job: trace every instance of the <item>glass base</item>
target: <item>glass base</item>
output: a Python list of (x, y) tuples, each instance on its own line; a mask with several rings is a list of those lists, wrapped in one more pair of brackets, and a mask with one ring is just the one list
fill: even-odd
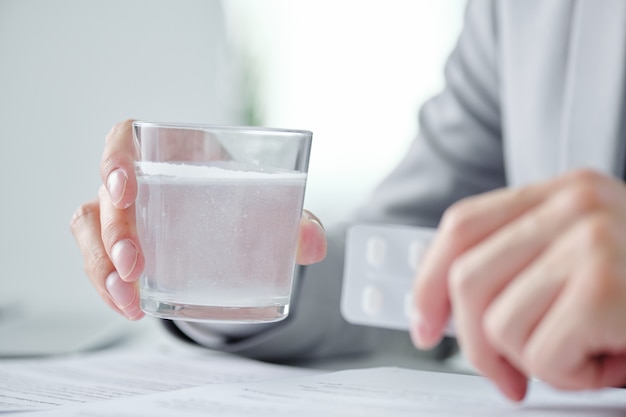
[(280, 321), (287, 317), (289, 310), (289, 305), (274, 305), (254, 307), (205, 306), (199, 305), (181, 304), (142, 298), (140, 304), (141, 308), (145, 313), (156, 317), (174, 320), (179, 320), (203, 322), (238, 323), (264, 323)]

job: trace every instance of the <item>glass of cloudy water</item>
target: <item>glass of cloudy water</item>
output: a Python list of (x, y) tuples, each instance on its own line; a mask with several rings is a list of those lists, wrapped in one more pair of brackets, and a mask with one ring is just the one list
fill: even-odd
[(138, 235), (145, 258), (145, 268), (139, 282), (142, 311), (155, 316), (179, 320), (233, 322), (268, 322), (281, 320), (288, 315), (300, 221), (304, 196), (312, 132), (304, 131), (242, 127), (225, 127), (201, 125), (134, 122), (133, 134), (137, 157), (135, 163), (138, 191), (135, 207)]

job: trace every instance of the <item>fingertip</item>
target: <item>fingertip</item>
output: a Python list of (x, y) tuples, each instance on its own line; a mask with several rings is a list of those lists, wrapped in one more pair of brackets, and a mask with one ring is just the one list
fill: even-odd
[(526, 378), (522, 376), (516, 376), (511, 378), (507, 381), (498, 383), (497, 386), (500, 391), (510, 400), (513, 402), (518, 403), (522, 402), (525, 398), (527, 394), (528, 388), (528, 382)]
[(138, 286), (134, 283), (130, 283), (122, 280), (118, 273), (114, 271), (107, 276), (105, 280), (105, 287), (109, 297), (116, 307), (118, 312), (119, 312), (126, 318), (133, 321), (141, 319), (144, 315), (144, 314), (140, 307)]
[(435, 282), (430, 285), (420, 285), (416, 282), (413, 291), (413, 306), (411, 312), (411, 324), (410, 331), (413, 344), (419, 349), (430, 349), (435, 347), (442, 339), (449, 323), (451, 312), (450, 304), (445, 287), (440, 286)]
[(451, 306), (448, 293), (447, 276), (439, 272), (437, 268), (433, 269), (432, 263), (423, 265), (413, 283), (412, 293), (413, 307), (411, 312), (412, 330), (418, 340), (422, 341), (419, 346), (431, 348), (435, 346), (442, 338), (450, 319), (451, 311)]
[(517, 403), (523, 401), (527, 394), (528, 386), (528, 379), (527, 375), (514, 366), (505, 358), (500, 356), (486, 360), (484, 359), (492, 357), (486, 350), (482, 354), (484, 362), (481, 367), (474, 363), (480, 373), (492, 381), (503, 395), (510, 400)]
[(424, 350), (432, 349), (438, 345), (443, 337), (443, 326), (432, 325), (434, 324), (427, 321), (422, 314), (420, 314), (417, 310), (413, 310), (411, 318), (410, 335), (413, 344), (417, 349)]
[(321, 261), (326, 257), (327, 249), (327, 242), (324, 228), (318, 218), (311, 213), (305, 210), (300, 221), (300, 228), (298, 241), (297, 258), (297, 263), (301, 265), (310, 265)]

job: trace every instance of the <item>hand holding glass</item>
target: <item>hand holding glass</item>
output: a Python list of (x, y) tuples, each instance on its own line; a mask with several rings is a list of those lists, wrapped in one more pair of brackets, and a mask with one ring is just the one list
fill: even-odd
[(296, 252), (296, 247), (304, 194), (312, 133), (306, 131), (134, 122), (133, 133), (138, 156), (135, 163), (138, 186), (136, 205), (137, 228), (145, 259), (145, 268), (139, 283), (142, 310), (149, 314), (166, 318), (199, 321), (265, 322), (281, 320), (288, 315)]

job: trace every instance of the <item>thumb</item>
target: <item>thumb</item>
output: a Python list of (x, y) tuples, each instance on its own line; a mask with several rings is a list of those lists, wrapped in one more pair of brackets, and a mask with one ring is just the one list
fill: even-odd
[(327, 249), (327, 243), (324, 229), (318, 218), (308, 211), (304, 209), (300, 222), (300, 227), (297, 251), (297, 263), (301, 265), (309, 265), (319, 262), (325, 258)]

